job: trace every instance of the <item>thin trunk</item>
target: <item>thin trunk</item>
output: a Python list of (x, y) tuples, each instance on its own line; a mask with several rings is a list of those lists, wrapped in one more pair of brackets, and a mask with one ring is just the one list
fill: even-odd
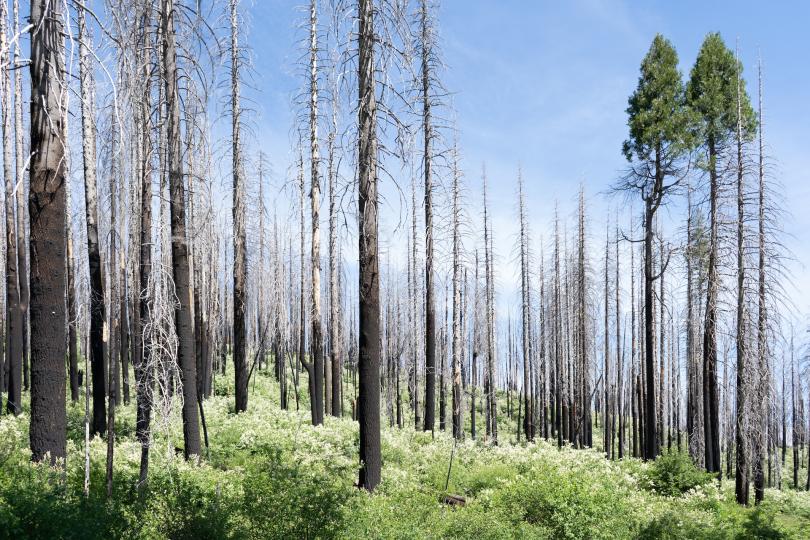
[(421, 72), (423, 151), (424, 196), (426, 256), (425, 265), (425, 361), (426, 370), (425, 377), (424, 431), (433, 431), (435, 420), (436, 346), (435, 301), (433, 262), (434, 264), (432, 184), (432, 140), (434, 136), (432, 124), (431, 107), (432, 103), (431, 88), (431, 41), (427, 0), (422, 0), (420, 4), (421, 46)]
[(320, 161), (318, 138), (318, 99), (317, 76), (317, 0), (311, 0), (310, 15), (310, 92), (309, 114), (310, 126), (310, 166), (311, 178), (310, 189), (311, 211), (311, 322), (312, 327), (311, 344), (311, 357), (308, 366), (310, 378), (312, 417), (313, 426), (323, 424), (324, 408), (324, 376), (323, 339), (321, 321), (320, 244), (320, 177), (319, 173)]
[[(23, 323), (18, 284), (24, 277), (18, 275), (17, 256), (18, 252), (17, 243), (18, 238), (15, 232), (14, 205), (15, 180), (13, 168), (12, 147), (11, 99), (9, 70), (3, 66), (1, 74), (0, 89), (2, 131), (3, 173), (5, 183), (6, 269), (5, 281), (6, 287), (6, 315), (7, 323), (6, 362), (7, 376), (6, 382), (7, 392), (6, 411), (18, 416), (22, 411), (21, 393), (23, 372), (22, 357)], [(0, 5), (0, 65), (5, 66), (9, 65), (7, 31), (7, 0), (1, 0)]]
[(246, 312), (246, 290), (247, 264), (245, 214), (245, 188), (242, 176), (241, 149), (241, 121), (239, 69), (240, 63), (238, 40), (238, 0), (230, 0), (230, 43), (231, 65), (232, 153), (233, 200), (233, 244), (234, 248), (233, 277), (233, 318), (234, 344), (233, 355), (235, 386), (235, 411), (239, 413), (247, 410), (248, 392), (247, 341)]

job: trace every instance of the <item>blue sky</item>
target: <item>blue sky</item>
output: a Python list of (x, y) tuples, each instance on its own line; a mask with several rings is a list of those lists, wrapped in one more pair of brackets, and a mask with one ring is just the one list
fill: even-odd
[[(803, 239), (810, 224), (810, 158), (810, 71), (805, 67), (810, 51), (805, 29), (810, 16), (810, 2), (698, 1), (639, 1), (575, 0), (556, 2), (443, 0), (438, 10), (442, 52), (448, 67), (442, 78), (454, 97), (463, 162), (472, 201), (478, 201), (481, 162), (486, 162), (492, 188), (496, 241), (503, 264), (500, 277), (507, 295), (514, 284), (510, 247), (516, 234), (515, 201), (517, 167), (521, 165), (527, 186), (527, 199), (533, 231), (548, 235), (556, 199), (564, 216), (574, 211), (579, 182), (584, 182), (592, 215), (591, 235), (600, 238), (607, 209), (620, 203), (601, 194), (615, 181), (626, 163), (619, 150), (626, 135), (626, 103), (637, 82), (639, 64), (656, 32), (669, 38), (678, 50), (683, 74), (687, 76), (706, 32), (719, 31), (732, 48), (737, 39), (749, 84), (749, 92), (755, 97), (757, 54), (762, 55), (765, 77), (765, 132), (791, 218), (784, 224), (797, 262), (791, 266), (798, 292), (795, 298), (801, 313), (810, 310), (810, 283), (805, 266), (810, 260), (810, 247)], [(295, 3), (276, 0), (257, 0), (242, 5), (250, 21), (249, 40), (255, 59), (257, 120), (257, 143), (270, 153), (278, 176), (283, 176), (290, 162), (291, 96), (299, 84), (294, 75), (296, 27), (302, 15)]]

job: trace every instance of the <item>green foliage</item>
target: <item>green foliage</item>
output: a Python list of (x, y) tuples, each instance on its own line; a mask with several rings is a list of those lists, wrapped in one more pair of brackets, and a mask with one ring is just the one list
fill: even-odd
[(659, 33), (654, 39), (648, 52), (641, 64), (641, 72), (636, 90), (629, 98), (627, 112), (628, 116), (629, 138), (623, 145), (623, 153), (628, 161), (635, 159), (647, 162), (655, 159), (656, 152), (660, 152), (673, 159), (689, 151), (693, 143), (690, 131), (692, 117), (686, 105), (685, 91), (678, 65), (678, 56), (672, 44)]
[(243, 486), (241, 513), (245, 522), (246, 535), (251, 538), (333, 538), (344, 528), (345, 510), (348, 501), (357, 494), (357, 490), (344, 480), (345, 476), (340, 471), (316, 469), (312, 470), (290, 462), (277, 450), (255, 461), (247, 472)]
[(711, 481), (713, 476), (697, 468), (686, 452), (670, 451), (659, 456), (648, 469), (645, 476), (647, 487), (660, 494), (667, 496), (678, 496)]
[(719, 33), (710, 33), (705, 38), (691, 73), (686, 92), (688, 105), (694, 111), (698, 136), (705, 142), (710, 140), (712, 144), (721, 147), (728, 141), (736, 138), (738, 119), (738, 77), (740, 82), (740, 107), (742, 115), (743, 138), (750, 138), (756, 132), (757, 120), (745, 88), (745, 82), (742, 78), (743, 67), (732, 51), (728, 49)]
[[(68, 444), (68, 460), (64, 469), (31, 463), (27, 443), (28, 417), (0, 416), (0, 538), (132, 538), (136, 539), (235, 538), (394, 538), (545, 539), (568, 538), (784, 538), (810, 527), (810, 496), (806, 492), (766, 490), (766, 504), (761, 510), (742, 508), (733, 502), (733, 482), (700, 484), (686, 481), (694, 475), (681, 456), (664, 456), (654, 464), (632, 459), (609, 463), (600, 452), (557, 447), (544, 441), (516, 446), (504, 439), (498, 448), (472, 439), (456, 443), (448, 492), (466, 497), (465, 507), (451, 507), (441, 503), (453, 441), (447, 433), (430, 434), (411, 429), (383, 429), (383, 481), (372, 496), (356, 488), (358, 424), (347, 418), (326, 417), (324, 426), (309, 425), (309, 411), (279, 411), (276, 385), (271, 375), (259, 373), (247, 413), (231, 414), (232, 396), (215, 396), (205, 401), (211, 446), (202, 464), (187, 463), (174, 453), (175, 442), (182, 440), (179, 410), (175, 411), (169, 424), (154, 431), (148, 486), (139, 493), (136, 487), (141, 446), (125, 428), (116, 444), (113, 498), (106, 498), (105, 479), (106, 441), (96, 438), (90, 443), (91, 480), (89, 497), (83, 495), (84, 477), (82, 407), (69, 408), (69, 421), (77, 427)], [(654, 478), (676, 478), (656, 485), (682, 485), (672, 496), (643, 489)], [(134, 419), (134, 407), (119, 407), (117, 426), (129, 426)], [(681, 495), (679, 490), (690, 483), (694, 486)]]

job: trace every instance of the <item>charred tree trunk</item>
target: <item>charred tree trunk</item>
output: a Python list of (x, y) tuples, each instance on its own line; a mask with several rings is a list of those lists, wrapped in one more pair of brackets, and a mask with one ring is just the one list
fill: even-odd
[(359, 0), (358, 9), (359, 28), (358, 33), (359, 62), (358, 67), (358, 175), (359, 182), (358, 199), (359, 229), (359, 334), (358, 338), (359, 389), (358, 418), (360, 426), (360, 459), (359, 486), (372, 492), (381, 480), (380, 401), (380, 325), (378, 244), (377, 141), (377, 106), (375, 94), (374, 27), (373, 17), (374, 9), (373, 0)]
[(230, 0), (230, 25), (232, 140), (233, 211), (234, 243), (233, 289), (234, 351), (233, 357), (235, 382), (235, 412), (246, 412), (248, 399), (247, 333), (246, 324), (246, 281), (247, 267), (245, 217), (245, 189), (241, 171), (241, 152), (240, 125), (241, 119), (239, 77), (238, 16), (238, 0)]
[(197, 409), (196, 366), (192, 312), (191, 286), (186, 228), (185, 185), (181, 148), (180, 105), (178, 91), (178, 78), (177, 57), (175, 41), (174, 0), (163, 0), (161, 15), (162, 55), (167, 115), (166, 133), (168, 150), (167, 156), (170, 191), (171, 255), (174, 285), (179, 304), (175, 311), (175, 324), (178, 341), (178, 362), (180, 369), (183, 397), (184, 458), (200, 455), (200, 433)]
[(38, 461), (49, 455), (52, 464), (66, 455), (66, 408), (65, 403), (66, 311), (65, 301), (66, 285), (65, 259), (66, 239), (66, 187), (64, 135), (63, 126), (67, 119), (61, 93), (65, 83), (64, 72), (63, 17), (60, 2), (52, 0), (31, 1), (30, 21), (32, 25), (31, 46), (31, 166), (29, 204), (31, 269), (30, 282), (31, 304), (30, 308), (31, 330), (31, 416), (29, 436), (33, 460)]

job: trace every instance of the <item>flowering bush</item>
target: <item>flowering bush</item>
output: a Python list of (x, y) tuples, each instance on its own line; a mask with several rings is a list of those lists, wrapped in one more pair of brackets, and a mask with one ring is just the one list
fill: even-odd
[[(359, 427), (352, 419), (327, 417), (323, 426), (311, 427), (305, 398), (299, 411), (279, 411), (277, 386), (270, 375), (258, 373), (246, 413), (234, 414), (226, 377), (217, 376), (217, 394), (204, 402), (210, 445), (199, 464), (184, 461), (174, 450), (183, 443), (180, 410), (175, 409), (165, 425), (153, 432), (148, 486), (139, 493), (135, 488), (138, 477), (141, 449), (134, 436), (134, 404), (119, 407), (117, 414), (113, 497), (107, 499), (105, 473), (106, 441), (94, 437), (88, 447), (91, 465), (90, 494), (84, 497), (84, 403), (68, 406), (68, 458), (63, 469), (30, 463), (27, 416), (0, 416), (0, 538), (473, 538), (477, 540), (523, 538), (782, 538), (810, 528), (810, 495), (804, 492), (767, 490), (765, 506), (757, 510), (740, 508), (733, 501), (733, 482), (709, 482), (679, 455), (666, 455), (652, 464), (630, 458), (611, 463), (597, 450), (576, 450), (540, 440), (531, 444), (509, 444), (509, 425), (503, 427), (500, 446), (468, 439), (456, 442), (446, 433), (383, 427), (383, 481), (372, 496), (357, 489)], [(447, 492), (465, 497), (464, 507), (450, 507), (439, 502)]]

